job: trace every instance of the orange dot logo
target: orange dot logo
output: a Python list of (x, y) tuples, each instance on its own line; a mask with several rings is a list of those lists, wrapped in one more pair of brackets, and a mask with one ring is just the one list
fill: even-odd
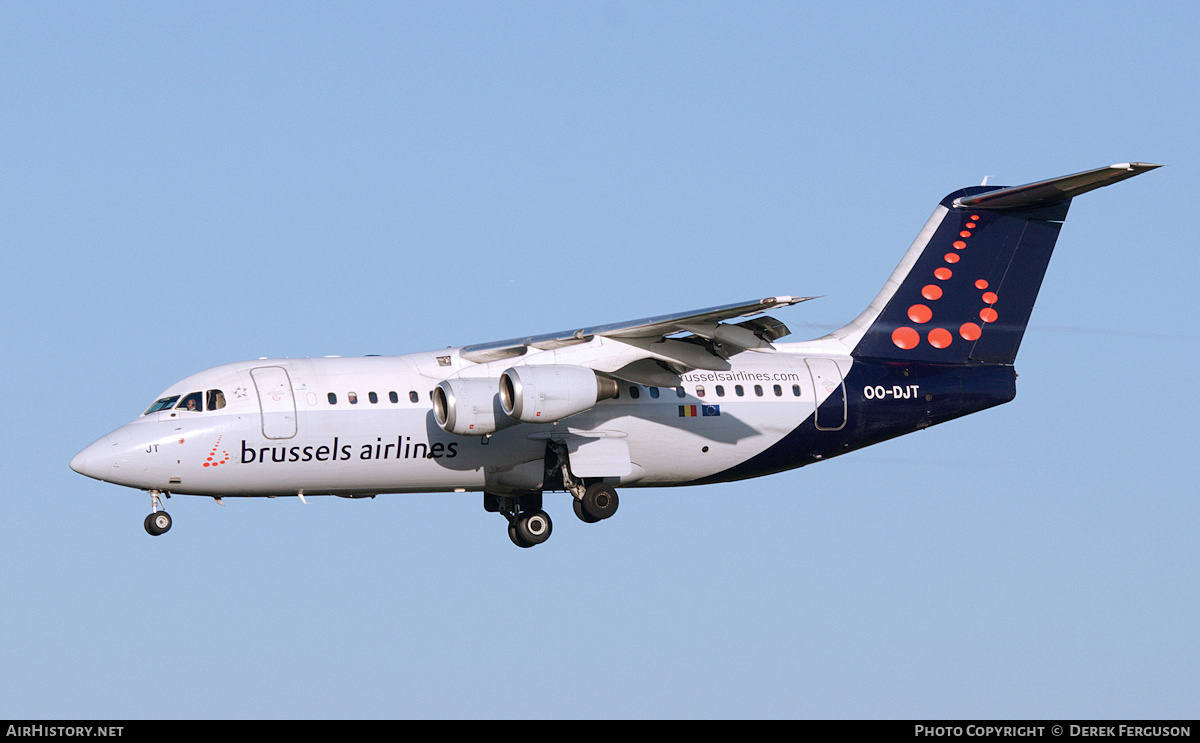
[(987, 289), (989, 285), (987, 281), (983, 279), (980, 279), (975, 282), (975, 288), (982, 290)]
[(903, 350), (910, 350), (916, 347), (920, 341), (920, 335), (916, 330), (910, 327), (900, 327), (893, 331), (892, 336), (893, 343)]
[(952, 271), (948, 268), (944, 267), (940, 267), (934, 271), (934, 274), (937, 279), (945, 281), (952, 277)]
[(948, 347), (951, 343), (953, 338), (950, 332), (943, 328), (935, 328), (929, 332), (928, 337), (929, 343), (936, 348), (942, 349)]
[(979, 314), (981, 319), (986, 323), (990, 323), (995, 322), (998, 318), (998, 313), (993, 308), (989, 307), (981, 310)]
[(932, 318), (932, 311), (926, 305), (918, 304), (913, 304), (908, 310), (908, 315), (909, 319), (916, 323), (924, 323), (929, 322)]
[(964, 230), (959, 233), (960, 237), (964, 238), (968, 238), (970, 237), (972, 233), (968, 230)]
[(944, 259), (947, 263), (951, 263), (951, 264), (959, 262), (960, 258), (959, 254), (953, 253), (948, 253), (944, 255)]
[(940, 287), (930, 284), (932, 285), (927, 285), (922, 289), (921, 293), (924, 298), (931, 301), (935, 301), (941, 298), (943, 292)]
[(953, 247), (960, 250), (964, 249), (966, 247), (966, 243), (962, 240), (958, 240), (953, 243)]
[(990, 305), (995, 304), (998, 300), (998, 296), (994, 292), (985, 292), (982, 296), (984, 302)]
[(981, 335), (981, 328), (977, 324), (968, 322), (963, 324), (958, 331), (963, 340), (972, 341), (978, 340)]
[(219, 449), (220, 442), (222, 437), (220, 435), (202, 466), (207, 467), (215, 467), (229, 462), (229, 453), (224, 450), (219, 450), (223, 457), (217, 460), (217, 453)]

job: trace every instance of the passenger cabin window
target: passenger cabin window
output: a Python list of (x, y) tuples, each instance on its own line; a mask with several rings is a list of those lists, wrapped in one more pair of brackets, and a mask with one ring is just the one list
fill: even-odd
[(755, 395), (760, 397), (763, 396), (763, 389), (761, 385), (754, 385), (754, 389)]
[(678, 398), (684, 398), (686, 394), (682, 386), (675, 388), (676, 394)]
[(649, 387), (649, 393), (651, 398), (655, 399), (659, 398), (659, 391), (657, 387)]
[(378, 397), (376, 393), (372, 391), (368, 393), (368, 399), (370, 403), (374, 404), (378, 403)]
[(415, 403), (419, 403), (419, 397), (417, 392), (414, 390), (409, 392), (409, 396), (410, 402)]
[(158, 399), (144, 414), (144, 415), (172, 408), (179, 399), (178, 395)]
[(796, 384), (792, 386), (792, 390), (794, 397), (801, 397), (801, 392), (800, 385)]
[(389, 399), (391, 403), (398, 403), (399, 399), (397, 392), (393, 391), (389, 391)]
[(775, 396), (782, 396), (782, 386), (777, 384), (773, 386), (773, 391)]
[(329, 404), (333, 405), (337, 404), (337, 398), (336, 393), (330, 392), (327, 397)]
[(176, 407), (179, 410), (185, 410), (191, 412), (200, 412), (203, 410), (202, 403), (202, 393), (197, 391), (184, 396)]
[(718, 397), (724, 397), (725, 393), (725, 388), (721, 385), (715, 385), (715, 392)]
[(696, 395), (702, 399), (705, 395), (705, 390), (703, 386), (697, 385), (696, 388)]
[(357, 404), (358, 400), (357, 396), (355, 392), (349, 392), (347, 397), (350, 404)]
[(735, 394), (739, 397), (744, 396), (744, 387), (741, 385), (735, 385)]
[(635, 386), (631, 386), (629, 389), (630, 398), (634, 399), (638, 399), (640, 396), (640, 392), (639, 388)]
[(221, 390), (209, 390), (206, 392), (207, 404), (207, 410), (210, 411), (219, 410), (225, 407), (226, 403), (225, 396)]

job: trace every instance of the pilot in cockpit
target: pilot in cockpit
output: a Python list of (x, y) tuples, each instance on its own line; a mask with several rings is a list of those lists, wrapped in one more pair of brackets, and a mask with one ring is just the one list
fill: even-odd
[(183, 400), (178, 404), (177, 409), (184, 410), (188, 412), (199, 412), (203, 411), (202, 402), (203, 399), (200, 392), (194, 392), (185, 396)]

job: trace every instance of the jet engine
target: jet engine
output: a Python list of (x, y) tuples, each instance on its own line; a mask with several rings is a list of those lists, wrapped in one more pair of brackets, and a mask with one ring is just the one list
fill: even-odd
[(590, 409), (600, 400), (617, 397), (618, 386), (615, 380), (597, 375), (593, 370), (583, 367), (563, 365), (529, 365), (512, 367), (501, 374), (499, 386), (500, 401), (504, 413), (519, 421), (531, 423), (553, 422)]
[(443, 380), (433, 389), (433, 406), (436, 423), (448, 432), (460, 435), (486, 435), (515, 424), (501, 409), (497, 396), (497, 384), (495, 379), (456, 379)]

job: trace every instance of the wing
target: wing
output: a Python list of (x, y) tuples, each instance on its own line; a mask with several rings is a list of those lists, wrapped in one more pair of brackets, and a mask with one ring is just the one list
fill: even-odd
[[(543, 351), (587, 343), (599, 338), (615, 341), (643, 350), (640, 356), (665, 362), (675, 374), (690, 369), (728, 369), (727, 357), (742, 351), (774, 352), (771, 342), (790, 333), (785, 325), (770, 317), (760, 317), (734, 324), (722, 322), (731, 319), (759, 315), (771, 309), (801, 303), (814, 297), (777, 296), (694, 311), (496, 342), (467, 346), (460, 349), (460, 355), (469, 362), (484, 363), (523, 356), (532, 350)], [(655, 370), (644, 364), (641, 369), (622, 376), (632, 381), (644, 379)]]

